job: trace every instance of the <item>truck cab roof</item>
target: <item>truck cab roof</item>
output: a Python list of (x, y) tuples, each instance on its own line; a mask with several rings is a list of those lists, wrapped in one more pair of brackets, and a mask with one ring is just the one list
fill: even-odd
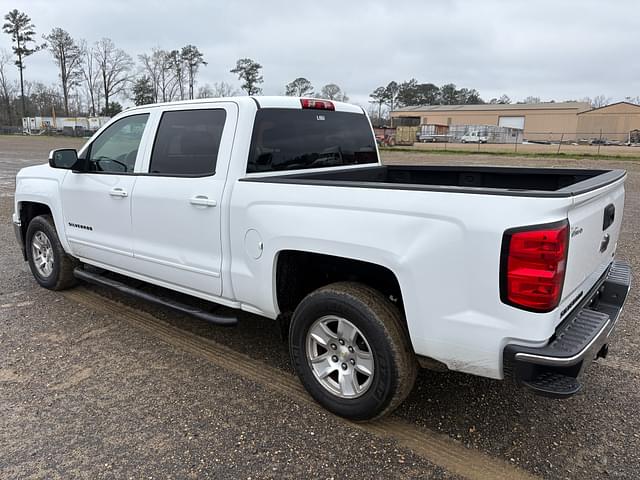
[[(305, 99), (316, 100), (309, 97), (277, 96), (235, 96), (233, 97), (212, 98), (177, 101), (150, 104), (132, 107), (125, 110), (126, 114), (132, 111), (153, 108), (173, 107), (179, 105), (183, 105), (186, 107), (198, 105), (209, 104), (215, 105), (216, 103), (227, 102), (232, 102), (237, 104), (241, 107), (245, 106), (261, 108), (280, 108), (303, 109), (301, 100)], [(316, 99), (322, 101), (331, 103), (336, 111), (365, 114), (362, 107), (348, 103), (324, 99)]]

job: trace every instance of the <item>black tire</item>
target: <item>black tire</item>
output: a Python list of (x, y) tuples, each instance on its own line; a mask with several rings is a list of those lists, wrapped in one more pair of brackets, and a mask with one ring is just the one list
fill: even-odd
[[(62, 290), (74, 286), (77, 282), (73, 274), (73, 270), (78, 264), (77, 260), (66, 254), (59, 240), (51, 215), (40, 215), (32, 219), (28, 226), (26, 234), (25, 242), (27, 258), (32, 274), (40, 286), (52, 290)], [(50, 243), (53, 256), (53, 267), (50, 275), (43, 275), (36, 267), (34, 262), (32, 245), (33, 237), (39, 232), (45, 235)]]
[[(373, 420), (391, 412), (401, 404), (412, 390), (417, 373), (417, 362), (399, 310), (380, 292), (362, 284), (350, 282), (340, 282), (325, 286), (313, 292), (303, 299), (294, 312), (290, 326), (289, 345), (293, 365), (302, 383), (314, 399), (330, 411), (340, 416), (357, 421)], [(307, 334), (317, 319), (330, 315), (346, 319), (359, 329), (370, 345), (375, 367), (370, 385), (366, 391), (357, 398), (342, 398), (325, 388), (316, 377), (311, 367), (307, 352)]]

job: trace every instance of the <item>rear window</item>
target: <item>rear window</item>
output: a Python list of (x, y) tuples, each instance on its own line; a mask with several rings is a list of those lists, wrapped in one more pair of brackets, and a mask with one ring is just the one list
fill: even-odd
[(378, 162), (375, 140), (366, 116), (362, 114), (321, 110), (303, 109), (260, 109), (256, 115), (247, 169), (247, 173), (290, 170), (373, 163)]
[(200, 176), (211, 175), (215, 173), (218, 152), (225, 122), (226, 114), (225, 110), (219, 109), (198, 109), (183, 111), (171, 111), (163, 113), (157, 133), (151, 157), (150, 174), (177, 176)]

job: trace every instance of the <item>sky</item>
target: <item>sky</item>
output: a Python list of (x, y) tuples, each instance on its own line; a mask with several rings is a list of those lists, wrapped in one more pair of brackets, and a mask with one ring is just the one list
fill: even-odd
[[(31, 16), (39, 38), (56, 26), (67, 30), (73, 37), (86, 39), (90, 44), (107, 36), (134, 58), (157, 47), (169, 50), (193, 43), (199, 48), (208, 64), (199, 71), (198, 85), (223, 81), (239, 88), (241, 84), (230, 71), (238, 58), (249, 57), (263, 65), (263, 94), (283, 95), (285, 84), (300, 76), (308, 78), (317, 90), (327, 82), (340, 85), (352, 101), (366, 106), (372, 90), (393, 80), (400, 82), (411, 78), (440, 85), (447, 83), (478, 90), (485, 101), (506, 93), (514, 102), (530, 96), (559, 101), (604, 95), (615, 101), (640, 95), (640, 63), (637, 59), (640, 13), (634, 0), (607, 2), (587, 0), (481, 0), (397, 1), (381, 0), (324, 1), (240, 0), (233, 1), (93, 0), (0, 0), (0, 14), (16, 8)], [(57, 69), (49, 52), (41, 51), (26, 59), (25, 79), (51, 84), (58, 80)], [(0, 32), (0, 48), (10, 48), (10, 36)]]

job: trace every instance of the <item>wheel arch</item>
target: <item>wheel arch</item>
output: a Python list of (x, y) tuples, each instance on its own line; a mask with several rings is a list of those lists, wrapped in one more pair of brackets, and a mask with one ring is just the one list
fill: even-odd
[(22, 200), (17, 202), (17, 212), (19, 216), (21, 233), (22, 233), (22, 241), (26, 243), (26, 234), (29, 223), (36, 217), (42, 215), (51, 215), (53, 219), (55, 228), (61, 243), (65, 251), (69, 254), (69, 246), (66, 240), (61, 216), (56, 214), (55, 209), (48, 204), (40, 200), (31, 200)]
[(277, 309), (281, 314), (293, 311), (305, 296), (315, 290), (329, 284), (342, 281), (349, 281), (361, 283), (369, 286), (381, 292), (397, 306), (404, 318), (404, 307), (401, 287), (397, 276), (389, 267), (373, 262), (347, 257), (294, 249), (284, 249), (277, 252), (274, 261), (274, 290), (275, 302)]
[[(18, 210), (21, 232), (22, 233), (21, 238), (23, 243), (23, 247), (26, 247), (26, 234), (28, 226), (33, 218), (42, 215), (52, 215), (52, 212), (50, 208), (47, 204), (33, 201), (23, 201), (18, 203)], [(26, 261), (26, 254), (23, 255)]]

